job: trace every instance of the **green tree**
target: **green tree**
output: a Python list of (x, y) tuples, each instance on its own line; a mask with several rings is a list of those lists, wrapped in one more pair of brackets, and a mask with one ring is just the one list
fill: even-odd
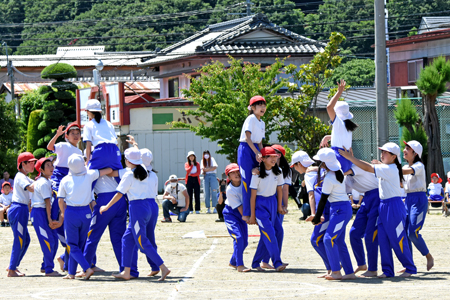
[(369, 59), (351, 59), (337, 67), (334, 72), (330, 79), (326, 85), (328, 87), (336, 86), (335, 85), (340, 79), (344, 79), (349, 85), (354, 87), (363, 86), (373, 86), (375, 79), (375, 64), (373, 60)]
[(14, 150), (19, 137), (18, 135), (19, 131), (19, 125), (16, 118), (15, 111), (15, 102), (6, 103), (4, 93), (0, 97), (0, 118), (1, 122), (0, 131), (0, 170), (7, 171), (12, 175), (17, 172), (16, 165), (17, 155), (17, 151)]
[(416, 84), (422, 94), (422, 99), (424, 107), (424, 126), (428, 139), (427, 138), (428, 149), (427, 172), (430, 174), (435, 172), (439, 174), (444, 174), (444, 169), (441, 148), (441, 144), (440, 125), (436, 109), (436, 98), (447, 90), (446, 84), (450, 81), (450, 64), (442, 55), (434, 60), (431, 65), (425, 67), (420, 73)]
[(274, 94), (285, 85), (285, 80), (275, 82), (276, 77), (281, 73), (284, 60), (278, 60), (262, 72), (260, 64), (249, 63), (242, 60), (237, 60), (230, 56), (229, 67), (218, 61), (213, 61), (198, 70), (202, 75), (199, 79), (192, 78), (192, 82), (189, 90), (183, 89), (182, 92), (186, 98), (192, 101), (199, 107), (195, 110), (189, 110), (185, 111), (187, 115), (192, 115), (200, 118), (208, 124), (200, 123), (197, 127), (181, 122), (172, 122), (174, 128), (187, 128), (204, 138), (208, 138), (212, 141), (217, 141), (221, 148), (218, 153), (225, 154), (230, 161), (237, 161), (237, 150), (239, 145), (240, 129), (249, 113), (247, 108), (250, 98), (256, 95), (262, 95), (267, 100), (267, 110), (263, 118), (266, 125), (266, 139), (273, 130), (275, 121), (271, 108), (271, 102), (281, 97)]

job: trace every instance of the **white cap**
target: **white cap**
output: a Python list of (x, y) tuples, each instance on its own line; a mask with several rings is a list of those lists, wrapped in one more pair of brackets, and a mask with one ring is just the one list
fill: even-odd
[(96, 112), (102, 112), (101, 105), (101, 104), (98, 100), (94, 99), (89, 99), (86, 104), (86, 109), (87, 111)]
[(169, 181), (174, 180), (178, 180), (177, 175), (173, 175), (175, 174), (169, 176)]
[(347, 102), (343, 101), (338, 101), (335, 106), (334, 109), (337, 116), (342, 120), (352, 119), (353, 118), (353, 114), (349, 111), (349, 106)]
[(87, 172), (84, 159), (81, 155), (77, 154), (73, 154), (69, 156), (68, 161), (68, 165), (70, 173), (74, 176), (78, 176), (85, 175)]
[(292, 166), (296, 163), (300, 162), (302, 165), (302, 166), (306, 168), (312, 165), (314, 162), (305, 151), (296, 151), (292, 156), (291, 166)]
[(144, 149), (140, 149), (141, 157), (143, 163), (146, 167), (150, 166), (151, 162), (152, 162), (153, 158), (152, 152), (148, 149), (146, 148), (142, 148)]
[(383, 150), (391, 153), (395, 155), (396, 155), (400, 162), (400, 147), (396, 144), (392, 142), (389, 142), (378, 148), (381, 150)]
[(410, 147), (414, 150), (414, 152), (418, 154), (419, 158), (421, 158), (423, 152), (423, 148), (421, 144), (417, 141), (413, 140), (412, 141), (404, 142), (404, 144), (409, 146)]
[(190, 155), (194, 155), (195, 157), (195, 152), (193, 151), (189, 151), (187, 155), (187, 159)]
[(141, 158), (141, 153), (137, 148), (133, 147), (125, 150), (124, 155), (125, 153), (125, 158), (131, 163), (135, 165), (139, 165), (143, 164), (143, 162)]
[(340, 170), (341, 166), (341, 165), (337, 159), (336, 156), (335, 152), (330, 148), (323, 148), (318, 151), (318, 154), (313, 157), (316, 161), (317, 160), (321, 161), (325, 163), (328, 169), (332, 171), (336, 171)]

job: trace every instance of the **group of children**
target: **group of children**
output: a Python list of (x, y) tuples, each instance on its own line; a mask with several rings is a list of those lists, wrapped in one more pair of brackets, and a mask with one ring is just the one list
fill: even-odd
[[(60, 126), (47, 148), (56, 154), (56, 161), (52, 155), (38, 160), (29, 152), (20, 153), (17, 163), (18, 172), (14, 180), (14, 188), (8, 214), (14, 237), (10, 263), (8, 269), (8, 277), (25, 276), (18, 268), (31, 240), (27, 227), (30, 208), (32, 221), (43, 253), (41, 272), (48, 276), (60, 276), (60, 273), (54, 270), (54, 261), (57, 252), (59, 239), (66, 252), (57, 258), (62, 271), (67, 271), (66, 279), (73, 279), (77, 276), (89, 279), (94, 272), (104, 271), (96, 266), (96, 250), (101, 237), (107, 227), (109, 227), (111, 241), (120, 271), (115, 277), (127, 280), (138, 276), (137, 255), (138, 250), (145, 254), (152, 270), (148, 275), (153, 276), (161, 272), (160, 280), (164, 280), (170, 272), (157, 252), (154, 232), (158, 214), (158, 206), (156, 202), (158, 179), (151, 165), (153, 155), (148, 149), (138, 149), (138, 145), (131, 136), (129, 142), (134, 145), (124, 152), (126, 168), (122, 167), (121, 154), (117, 145), (117, 137), (113, 125), (102, 118), (100, 101), (91, 98), (87, 103), (86, 109), (89, 119), (83, 130), (83, 139), (86, 144), (85, 158), (77, 147), (81, 134), (81, 126), (72, 122), (64, 131), (64, 126)], [(27, 176), (35, 170), (39, 173), (35, 181)], [(2, 189), (2, 198), (8, 196), (6, 184)], [(55, 143), (61, 135), (65, 136), (66, 142)], [(77, 265), (81, 266), (82, 271), (77, 274)], [(127, 227), (127, 209), (129, 213), (129, 221)]]
[[(352, 132), (359, 126), (352, 121), (353, 116), (346, 101), (338, 101), (345, 89), (346, 83), (341, 79), (337, 92), (327, 105), (327, 112), (331, 120), (332, 134), (322, 139), (321, 148), (312, 160), (304, 151), (294, 152), (290, 166), (286, 160), (282, 146), (276, 145), (262, 147), (265, 134), (265, 125), (262, 119), (266, 109), (266, 101), (261, 95), (250, 98), (249, 115), (242, 126), (237, 164), (229, 164), (225, 170), (228, 180), (226, 207), (223, 213), (227, 228), (234, 241), (234, 251), (230, 262), (231, 266), (242, 272), (251, 270), (244, 265), (243, 252), (248, 244), (248, 225), (258, 225), (261, 236), (251, 267), (261, 272), (270, 267), (282, 272), (287, 266), (281, 259), (283, 236), (282, 220), (287, 211), (288, 186), (290, 182), (291, 168), (304, 175), (312, 214), (306, 220), (315, 225), (311, 238), (311, 244), (324, 262), (327, 273), (319, 277), (333, 280), (357, 278), (355, 273), (365, 271), (360, 277), (394, 277), (393, 250), (405, 269), (400, 271), (402, 277), (408, 277), (417, 272), (412, 255), (412, 243), (426, 259), (428, 271), (434, 266), (434, 260), (421, 234), (427, 212), (428, 204), (425, 169), (421, 159), (423, 148), (418, 141), (407, 141), (402, 154), (396, 143), (387, 143), (381, 147), (381, 161), (364, 162), (354, 157), (351, 150), (352, 142)], [(352, 206), (346, 193), (346, 185), (365, 195), (350, 230), (350, 241), (358, 267), (353, 268), (345, 239), (346, 228), (352, 216)], [(378, 248), (380, 252), (382, 274), (378, 275)], [(430, 195), (434, 195), (438, 182), (430, 184)], [(400, 165), (401, 154), (408, 164), (404, 167)], [(367, 262), (362, 240), (364, 237), (367, 254)], [(406, 200), (402, 200), (402, 191), (406, 191)], [(331, 148), (326, 147), (331, 140)]]

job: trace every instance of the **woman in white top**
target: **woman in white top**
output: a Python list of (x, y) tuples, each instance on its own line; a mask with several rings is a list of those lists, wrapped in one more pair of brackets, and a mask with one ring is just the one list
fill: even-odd
[(210, 154), (209, 150), (204, 150), (203, 155), (200, 166), (203, 177), (204, 191), (205, 201), (205, 205), (207, 209), (207, 214), (211, 213), (210, 209), (211, 201), (214, 208), (213, 213), (216, 213), (217, 197), (216, 197), (218, 189), (218, 183), (216, 174), (218, 166), (214, 158)]
[(427, 260), (427, 270), (430, 270), (434, 264), (434, 260), (420, 232), (424, 224), (428, 209), (428, 200), (426, 194), (426, 174), (425, 167), (421, 160), (421, 156), (423, 151), (423, 146), (418, 142), (413, 140), (405, 143), (405, 147), (403, 153), (404, 159), (408, 162), (408, 166), (403, 167), (404, 188), (406, 193), (406, 197), (405, 202), (407, 210), (406, 229), (408, 236), (409, 247), (412, 255), (412, 242), (415, 246)]
[[(324, 277), (328, 280), (352, 279), (356, 278), (353, 270), (349, 253), (345, 241), (345, 233), (346, 227), (352, 216), (352, 208), (345, 189), (344, 178), (344, 174), (340, 168), (340, 164), (336, 157), (335, 152), (329, 148), (323, 148), (318, 151), (317, 155), (312, 158), (319, 160), (323, 163), (323, 167), (328, 171), (323, 181), (322, 192), (317, 211), (312, 221), (313, 225), (317, 225), (321, 223), (321, 217), (327, 201), (330, 201), (330, 219), (324, 237), (324, 243), (327, 255), (330, 265), (332, 273)], [(342, 266), (346, 275), (342, 276), (340, 270)]]
[(19, 155), (17, 162), (17, 169), (19, 170), (14, 179), (14, 187), (11, 206), (8, 212), (9, 220), (14, 237), (10, 261), (7, 277), (15, 277), (24, 276), (26, 275), (17, 269), (28, 248), (30, 241), (30, 236), (28, 232), (29, 209), (30, 201), (30, 193), (34, 192), (34, 182), (26, 174), (33, 172), (36, 159), (31, 152), (24, 152)]
[(163, 261), (150, 241), (148, 237), (148, 232), (154, 232), (154, 224), (150, 222), (153, 214), (157, 214), (150, 204), (151, 200), (155, 197), (154, 193), (149, 190), (149, 177), (147, 171), (143, 166), (143, 162), (141, 158), (141, 152), (135, 148), (129, 148), (125, 150), (125, 161), (126, 165), (130, 170), (125, 173), (121, 180), (117, 189), (117, 193), (108, 204), (100, 207), (100, 215), (107, 211), (126, 193), (129, 200), (129, 221), (127, 229), (122, 239), (122, 264), (125, 270), (118, 274), (113, 274), (114, 277), (126, 280), (133, 278), (130, 274), (133, 255), (133, 250), (136, 247), (161, 269), (161, 277), (159, 281), (164, 281), (170, 271), (165, 265)]
[(377, 224), (378, 226), (378, 238), (381, 260), (383, 274), (377, 277), (382, 278), (395, 276), (392, 254), (392, 248), (397, 257), (406, 270), (400, 277), (408, 277), (412, 274), (416, 274), (417, 270), (412, 259), (411, 251), (407, 242), (407, 237), (405, 229), (406, 223), (406, 211), (405, 206), (401, 198), (402, 193), (400, 184), (403, 179), (402, 167), (399, 161), (400, 149), (398, 145), (390, 142), (379, 148), (381, 151), (381, 163), (373, 165), (355, 158), (351, 153), (341, 149), (339, 153), (364, 171), (374, 173), (380, 182), (378, 183), (380, 198), (379, 215)]
[(253, 174), (250, 185), (251, 193), (250, 205), (251, 207), (251, 215), (248, 224), (258, 224), (261, 235), (260, 240), (251, 267), (260, 271), (265, 271), (260, 265), (268, 250), (275, 269), (282, 272), (288, 265), (281, 262), (280, 251), (275, 229), (275, 224), (277, 221), (277, 212), (281, 214), (286, 214), (282, 206), (282, 187), (285, 183), (280, 169), (276, 163), (278, 155), (273, 147), (265, 147), (261, 149), (262, 161), (260, 165), (259, 174)]

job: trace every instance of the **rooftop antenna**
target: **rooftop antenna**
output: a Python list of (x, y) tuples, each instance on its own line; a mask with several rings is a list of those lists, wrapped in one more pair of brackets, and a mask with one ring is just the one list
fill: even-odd
[(237, 6), (246, 5), (246, 13), (228, 13), (228, 15), (239, 15), (250, 16), (252, 14), (251, 9), (251, 5), (252, 7), (253, 3), (249, 1), (251, 0), (246, 0), (246, 2), (242, 2), (235, 5)]

